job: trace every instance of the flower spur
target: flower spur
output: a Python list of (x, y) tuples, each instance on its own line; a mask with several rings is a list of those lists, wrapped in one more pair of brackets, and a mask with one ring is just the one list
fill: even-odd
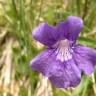
[(81, 18), (76, 16), (68, 16), (67, 20), (63, 21), (65, 22), (60, 22), (55, 26), (51, 26), (46, 23), (43, 23), (41, 24), (33, 30), (32, 34), (33, 38), (40, 42), (41, 43), (49, 47), (46, 49), (38, 55), (33, 59), (31, 60), (30, 65), (31, 66), (33, 70), (40, 72), (45, 76), (47, 76), (51, 83), (57, 87), (64, 88), (77, 86), (80, 83), (81, 79), (81, 72), (83, 72), (86, 74), (90, 74), (93, 72), (96, 61), (96, 50), (92, 48), (78, 44), (76, 44), (76, 40), (79, 34), (82, 29), (83, 25), (83, 22)]

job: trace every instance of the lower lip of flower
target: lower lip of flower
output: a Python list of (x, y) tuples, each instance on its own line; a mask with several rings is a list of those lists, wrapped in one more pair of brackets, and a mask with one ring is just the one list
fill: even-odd
[(55, 52), (56, 56), (56, 59), (61, 61), (62, 62), (72, 59), (72, 53), (73, 51), (71, 47), (70, 48), (70, 44), (69, 40), (65, 39), (66, 40), (60, 40), (56, 43), (55, 48), (56, 48)]

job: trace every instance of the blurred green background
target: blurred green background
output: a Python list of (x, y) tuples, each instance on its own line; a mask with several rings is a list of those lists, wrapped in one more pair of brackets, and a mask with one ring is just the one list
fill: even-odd
[(75, 88), (62, 89), (56, 88), (52, 86), (51, 85), (49, 81), (47, 82), (45, 78), (38, 73), (31, 70), (30, 66), (29, 68), (29, 63), (32, 58), (37, 54), (44, 49), (44, 46), (37, 42), (33, 39), (31, 33), (33, 28), (37, 26), (39, 23), (43, 22), (47, 22), (50, 24), (54, 25), (60, 21), (65, 20), (67, 16), (72, 15), (81, 16), (84, 21), (84, 26), (82, 31), (79, 36), (78, 41), (80, 43), (91, 47), (96, 48), (96, 0), (0, 0), (0, 96), (96, 96), (96, 74), (95, 70), (92, 75), (88, 76), (83, 75), (81, 83)]

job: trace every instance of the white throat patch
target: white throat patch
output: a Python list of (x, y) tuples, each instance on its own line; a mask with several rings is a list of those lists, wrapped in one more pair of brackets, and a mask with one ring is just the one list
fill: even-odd
[(65, 40), (62, 40), (58, 42), (57, 46), (57, 50), (55, 52), (57, 56), (57, 58), (56, 59), (61, 61), (63, 61), (61, 62), (66, 61), (72, 58), (72, 54), (70, 54), (74, 51), (70, 48), (69, 42), (66, 38)]

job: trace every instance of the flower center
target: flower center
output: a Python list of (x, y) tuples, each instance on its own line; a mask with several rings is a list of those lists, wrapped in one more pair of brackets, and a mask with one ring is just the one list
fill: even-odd
[(66, 61), (72, 58), (72, 53), (73, 51), (70, 47), (70, 43), (66, 38), (65, 40), (61, 40), (58, 42), (57, 43), (57, 50), (55, 52), (57, 56), (56, 59), (61, 61), (63, 61), (61, 62)]

